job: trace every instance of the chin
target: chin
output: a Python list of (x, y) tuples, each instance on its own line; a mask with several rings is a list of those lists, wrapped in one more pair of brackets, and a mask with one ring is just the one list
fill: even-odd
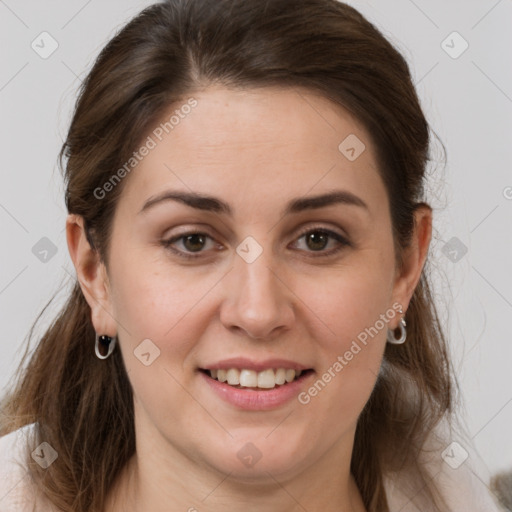
[(248, 436), (242, 441), (239, 436), (235, 442), (229, 442), (230, 446), (220, 449), (220, 453), (211, 456), (210, 465), (225, 475), (229, 474), (231, 480), (247, 483), (265, 482), (270, 480), (275, 483), (272, 477), (283, 476), (289, 477), (300, 471), (301, 460), (297, 457), (302, 451), (300, 446), (294, 444), (285, 445), (265, 438), (269, 431), (267, 428), (263, 436)]

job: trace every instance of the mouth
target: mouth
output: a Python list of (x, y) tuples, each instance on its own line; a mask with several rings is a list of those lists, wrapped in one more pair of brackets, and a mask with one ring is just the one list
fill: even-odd
[(275, 389), (284, 387), (291, 383), (305, 379), (315, 370), (312, 369), (298, 370), (287, 368), (269, 368), (258, 372), (254, 370), (233, 368), (225, 369), (207, 369), (199, 368), (199, 371), (203, 373), (212, 380), (226, 384), (236, 389), (259, 391)]

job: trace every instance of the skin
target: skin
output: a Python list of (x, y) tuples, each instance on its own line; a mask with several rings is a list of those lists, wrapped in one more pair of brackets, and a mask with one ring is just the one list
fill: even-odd
[[(121, 350), (134, 392), (137, 450), (110, 493), (106, 510), (209, 511), (233, 510), (242, 505), (245, 511), (365, 511), (362, 499), (349, 469), (357, 420), (375, 384), (386, 343), (386, 328), (397, 328), (401, 316), (397, 314), (306, 406), (294, 399), (271, 411), (243, 411), (222, 401), (208, 387), (196, 368), (236, 355), (261, 360), (272, 356), (290, 359), (316, 370), (304, 386), (305, 391), (349, 348), (357, 335), (398, 302), (405, 312), (422, 271), (431, 237), (432, 211), (427, 205), (416, 210), (416, 229), (402, 268), (396, 270), (388, 199), (371, 140), (362, 125), (345, 110), (322, 97), (300, 89), (265, 88), (240, 91), (209, 87), (192, 95), (199, 103), (128, 175), (114, 217), (108, 272), (86, 240), (81, 218), (71, 214), (67, 220), (67, 244), (97, 333), (118, 336), (117, 350)], [(230, 204), (234, 216), (198, 210), (175, 201), (166, 201), (138, 215), (146, 200), (168, 189), (209, 194)], [(337, 189), (349, 190), (368, 204), (368, 210), (352, 205), (337, 204), (283, 216), (280, 210), (293, 198), (322, 194)], [(213, 238), (186, 245), (181, 238), (173, 246), (184, 252), (202, 251), (198, 260), (184, 260), (162, 245), (162, 240), (190, 231), (203, 232)], [(301, 228), (327, 228), (345, 237), (352, 245), (342, 246), (333, 238), (328, 238), (325, 247), (308, 241)], [(132, 351), (147, 337), (162, 351), (150, 366), (144, 366)], [(337, 148), (349, 134), (355, 134), (367, 149), (352, 163)], [(235, 250), (247, 236), (252, 236), (264, 250), (254, 262), (248, 264)], [(242, 464), (236, 453), (250, 441), (261, 452), (261, 459), (250, 468)], [(176, 108), (174, 104), (161, 118), (165, 121)], [(338, 246), (342, 250), (329, 256), (321, 255)]]

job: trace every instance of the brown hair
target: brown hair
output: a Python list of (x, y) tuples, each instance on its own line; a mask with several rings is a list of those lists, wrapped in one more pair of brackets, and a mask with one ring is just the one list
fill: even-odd
[[(380, 172), (389, 197), (397, 266), (401, 266), (401, 255), (412, 239), (415, 208), (424, 202), (425, 171), (429, 158), (430, 133), (404, 58), (381, 33), (356, 10), (335, 0), (168, 0), (148, 7), (127, 24), (102, 50), (81, 88), (69, 131), (59, 157), (67, 186), (65, 200), (69, 212), (83, 216), (89, 242), (107, 266), (112, 217), (123, 188), (123, 181), (99, 201), (94, 194), (128, 158), (167, 108), (212, 83), (232, 88), (279, 87), (303, 87), (345, 107), (364, 124), (377, 151)], [(41, 338), (25, 370), (21, 361), (17, 385), (3, 401), (0, 435), (35, 421), (38, 439), (47, 441), (59, 454), (58, 461), (44, 471), (27, 456), (32, 476), (39, 489), (57, 506), (68, 512), (102, 511), (109, 488), (135, 450), (132, 388), (119, 350), (106, 361), (99, 361), (92, 350), (95, 334), (88, 305), (77, 281), (61, 312)], [(403, 468), (423, 485), (428, 479), (419, 460), (420, 449), (435, 425), (452, 411), (454, 383), (445, 340), (437, 315), (425, 266), (406, 313), (408, 340), (404, 345), (386, 347), (383, 365), (372, 394), (359, 418), (351, 467), (368, 512), (389, 511), (384, 485), (385, 471)], [(424, 491), (434, 504), (436, 490), (427, 486)]]

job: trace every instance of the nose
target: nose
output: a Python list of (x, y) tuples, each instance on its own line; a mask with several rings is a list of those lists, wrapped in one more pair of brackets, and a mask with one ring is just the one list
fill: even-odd
[(264, 251), (255, 261), (248, 263), (235, 254), (234, 268), (229, 272), (224, 281), (226, 296), (220, 311), (220, 320), (227, 329), (234, 332), (238, 331), (253, 339), (268, 339), (280, 335), (292, 327), (294, 320), (293, 293), (286, 284), (286, 278), (276, 269), (271, 268), (271, 257), (267, 257), (266, 251)]

